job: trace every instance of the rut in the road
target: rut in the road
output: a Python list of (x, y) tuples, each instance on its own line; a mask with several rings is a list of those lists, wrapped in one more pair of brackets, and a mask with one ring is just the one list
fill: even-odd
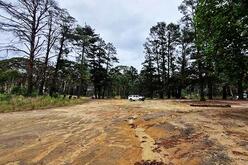
[(155, 145), (155, 140), (151, 138), (148, 134), (145, 133), (145, 129), (143, 128), (139, 128), (139, 127), (135, 129), (135, 133), (136, 135), (139, 139), (141, 143), (142, 151), (142, 160), (147, 161), (152, 160), (162, 162), (168, 162), (158, 153), (154, 152), (154, 151), (157, 147), (156, 143)]
[(142, 148), (142, 161), (150, 161), (161, 162), (166, 163), (164, 162), (169, 162), (169, 160), (166, 160), (166, 158), (162, 156), (157, 152), (154, 151), (159, 147), (156, 144), (155, 140), (149, 135), (146, 133), (144, 128), (140, 127), (138, 127), (135, 123), (134, 125), (136, 118), (137, 120), (137, 116), (132, 116), (134, 117), (129, 117), (128, 123), (131, 127), (135, 129), (135, 136), (139, 139), (141, 148)]

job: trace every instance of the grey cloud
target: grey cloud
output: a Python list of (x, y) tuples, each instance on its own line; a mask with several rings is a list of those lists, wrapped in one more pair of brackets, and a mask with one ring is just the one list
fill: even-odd
[(177, 9), (181, 1), (182, 0), (103, 0), (77, 0), (72, 3), (68, 3), (66, 0), (62, 0), (61, 3), (62, 6), (66, 6), (71, 11), (72, 15), (76, 17), (79, 21), (80, 24), (86, 22), (91, 25), (101, 34), (103, 38), (109, 42), (113, 42), (117, 48), (118, 52), (118, 56), (120, 60), (120, 64), (125, 65), (132, 65), (137, 68), (141, 70), (141, 64), (144, 60), (143, 49), (143, 44), (145, 41), (145, 39), (149, 33), (149, 28), (153, 25), (158, 21), (175, 22), (181, 17)]
[(181, 0), (57, 0), (61, 7), (68, 9), (72, 16), (76, 18), (79, 24), (83, 25), (86, 23), (90, 25), (95, 28), (97, 33), (100, 33), (102, 37), (108, 42), (112, 42), (116, 47), (118, 51), (118, 56), (120, 60), (120, 64), (131, 65), (140, 69), (142, 63), (144, 59), (143, 50), (143, 44), (149, 32), (150, 27), (154, 25), (159, 21), (172, 22), (177, 22), (180, 18), (180, 14), (177, 9), (181, 2)]

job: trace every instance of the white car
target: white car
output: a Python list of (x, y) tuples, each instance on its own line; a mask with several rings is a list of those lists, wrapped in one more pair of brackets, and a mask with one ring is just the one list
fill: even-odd
[(128, 100), (131, 101), (144, 101), (145, 99), (145, 97), (144, 96), (134, 95), (130, 95), (129, 97), (128, 95)]
[[(248, 99), (248, 95), (247, 92), (244, 92), (243, 95), (243, 99)], [(237, 101), (239, 98), (239, 96), (236, 96)]]

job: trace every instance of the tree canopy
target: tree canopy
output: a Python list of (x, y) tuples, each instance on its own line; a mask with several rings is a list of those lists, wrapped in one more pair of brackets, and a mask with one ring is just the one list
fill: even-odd
[(0, 59), (0, 92), (21, 94), (30, 96), (48, 94), (52, 96), (62, 95), (93, 96), (98, 99), (119, 96), (125, 99), (128, 95), (139, 94), (151, 98), (198, 98), (202, 100), (221, 97), (225, 100), (229, 97), (243, 99), (243, 94), (248, 87), (248, 3), (244, 0), (217, 0), (183, 0), (178, 9), (182, 17), (177, 23), (159, 22), (152, 26), (144, 44), (144, 60), (141, 71), (131, 66), (123, 66), (118, 59), (118, 50), (111, 41), (105, 41), (97, 31), (89, 25), (79, 25), (66, 9), (61, 9), (55, 0), (19, 0), (11, 2), (0, 0), (0, 31), (13, 34), (14, 40), (7, 45), (0, 46), (0, 53), (4, 55), (11, 51), (18, 55), (7, 59)]

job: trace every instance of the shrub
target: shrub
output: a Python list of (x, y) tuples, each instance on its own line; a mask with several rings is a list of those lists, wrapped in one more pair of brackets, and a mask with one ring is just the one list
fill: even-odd
[(1, 102), (6, 101), (7, 101), (7, 102), (11, 100), (12, 96), (11, 98), (11, 95), (7, 94), (0, 94), (0, 100)]
[(19, 86), (17, 86), (13, 88), (11, 92), (11, 94), (18, 95), (25, 95), (27, 91), (26, 88)]

